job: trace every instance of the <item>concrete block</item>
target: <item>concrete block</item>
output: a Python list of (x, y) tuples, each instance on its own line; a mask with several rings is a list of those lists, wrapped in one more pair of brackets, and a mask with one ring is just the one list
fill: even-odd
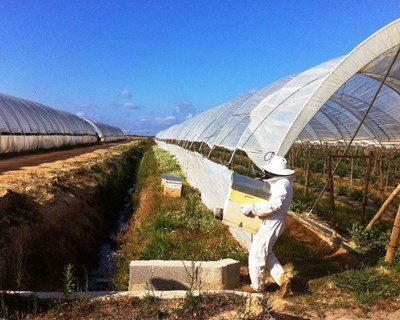
[(224, 259), (219, 261), (188, 261), (170, 260), (172, 261), (157, 260), (131, 261), (130, 268), (129, 291), (152, 290), (158, 291), (181, 290), (186, 290), (190, 289), (197, 290), (220, 290), (233, 289), (240, 286), (240, 263), (232, 259)]

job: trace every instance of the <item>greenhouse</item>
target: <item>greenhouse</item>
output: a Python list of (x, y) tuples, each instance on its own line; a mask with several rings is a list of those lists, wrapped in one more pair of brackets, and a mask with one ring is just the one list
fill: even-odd
[(86, 121), (94, 127), (99, 138), (100, 142), (110, 142), (122, 140), (126, 139), (126, 136), (120, 128), (106, 124), (96, 121), (88, 119), (85, 118)]
[(19, 152), (40, 149), (45, 149), (93, 143), (97, 143), (99, 139), (107, 141), (116, 137), (119, 139), (124, 135), (120, 129), (104, 124), (98, 124), (96, 127), (83, 119), (68, 112), (54, 109), (39, 103), (34, 102), (4, 94), (0, 94), (0, 153), (6, 153)]
[(169, 128), (156, 135), (159, 140), (171, 140), (182, 143), (202, 142), (211, 147), (220, 146), (230, 150), (243, 150), (257, 166), (262, 167), (265, 163), (264, 156), (272, 152), (284, 156), (295, 141), (328, 142), (341, 142), (346, 144), (353, 140), (359, 143), (369, 143), (383, 145), (397, 145), (400, 141), (400, 61), (398, 57), (400, 45), (400, 20), (397, 20), (376, 33), (362, 43), (346, 56), (337, 58), (300, 73), (292, 75), (277, 81), (257, 92), (245, 95), (206, 111), (178, 125)]
[(157, 134), (158, 143), (177, 156), (187, 175), (190, 182), (202, 192), (203, 200), (211, 209), (223, 205), (230, 182), (231, 170), (208, 159), (213, 149), (218, 148), (229, 151), (231, 160), (235, 153), (244, 152), (256, 167), (261, 168), (275, 155), (285, 156), (295, 142), (304, 142), (322, 144), (363, 145), (398, 148), (400, 141), (400, 19), (386, 26), (368, 38), (348, 54), (326, 62), (300, 73), (291, 75), (279, 80), (256, 92), (249, 93), (206, 111), (180, 124), (171, 127)]

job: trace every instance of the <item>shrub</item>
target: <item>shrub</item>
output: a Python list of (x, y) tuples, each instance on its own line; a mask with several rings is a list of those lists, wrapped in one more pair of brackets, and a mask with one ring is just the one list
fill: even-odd
[(310, 180), (310, 187), (314, 189), (314, 190), (318, 192), (323, 190), (325, 184), (321, 179), (316, 176), (312, 176)]
[(363, 191), (362, 189), (354, 188), (354, 187), (349, 189), (349, 196), (352, 200), (357, 201), (362, 201), (363, 197)]
[(329, 202), (329, 199), (321, 199), (315, 208), (314, 212), (317, 216), (323, 220), (328, 221), (330, 221), (332, 214), (331, 206)]
[(312, 206), (308, 201), (304, 201), (304, 199), (294, 199), (290, 205), (289, 209), (294, 212), (302, 213), (302, 212), (310, 210)]
[(379, 251), (384, 250), (388, 242), (390, 235), (390, 231), (382, 222), (377, 222), (372, 229), (367, 229), (359, 224), (353, 224), (351, 232), (352, 236), (352, 239), (357, 246), (359, 251), (364, 253), (370, 251)]
[(349, 188), (349, 186), (343, 185), (338, 185), (335, 189), (336, 194), (339, 196), (348, 196)]

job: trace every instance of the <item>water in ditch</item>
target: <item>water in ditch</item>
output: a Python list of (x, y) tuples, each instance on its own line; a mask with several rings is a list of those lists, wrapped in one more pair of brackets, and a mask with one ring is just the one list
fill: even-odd
[(105, 291), (110, 290), (111, 281), (116, 268), (116, 252), (117, 248), (116, 235), (121, 231), (127, 228), (128, 224), (128, 220), (133, 210), (132, 194), (135, 192), (135, 186), (132, 186), (127, 192), (124, 199), (124, 203), (123, 207), (118, 214), (117, 223), (117, 228), (109, 236), (106, 242), (100, 247), (98, 255), (98, 262), (97, 266), (89, 271), (88, 276), (88, 291)]

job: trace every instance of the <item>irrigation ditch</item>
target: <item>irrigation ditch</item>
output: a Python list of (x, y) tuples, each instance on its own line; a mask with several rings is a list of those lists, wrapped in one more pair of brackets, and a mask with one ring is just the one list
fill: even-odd
[(79, 157), (44, 169), (36, 168), (28, 172), (17, 180), (7, 185), (7, 189), (1, 190), (0, 205), (0, 288), (10, 290), (59, 291), (63, 284), (63, 275), (67, 265), (72, 266), (75, 278), (74, 289), (97, 289), (100, 282), (108, 281), (109, 274), (104, 273), (110, 269), (99, 267), (98, 261), (103, 264), (113, 245), (111, 236), (121, 227), (132, 212), (132, 204), (129, 200), (139, 163), (150, 140), (138, 140), (120, 144), (113, 148), (84, 157)]

